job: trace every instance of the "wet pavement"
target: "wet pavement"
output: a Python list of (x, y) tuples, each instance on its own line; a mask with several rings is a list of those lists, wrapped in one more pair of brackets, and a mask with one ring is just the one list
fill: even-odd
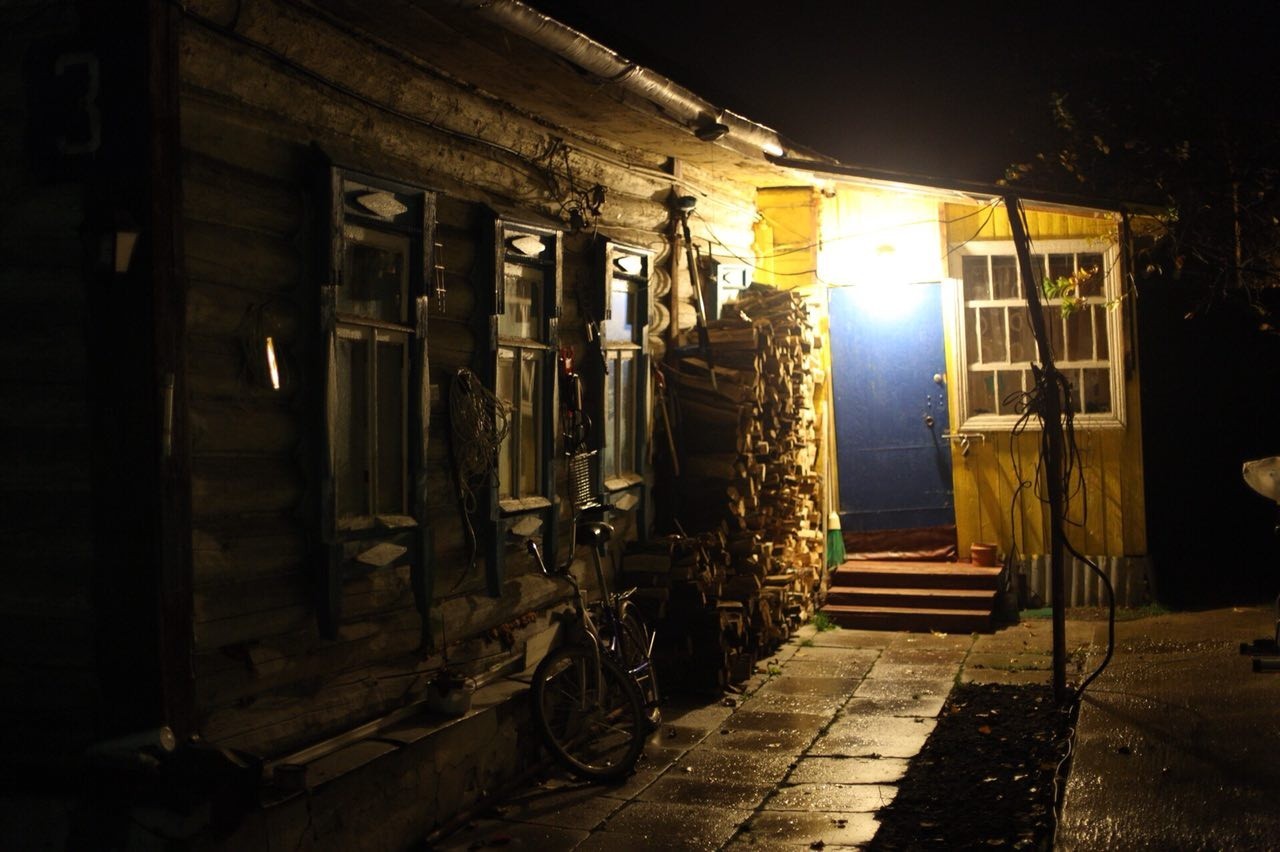
[[(958, 681), (1008, 683), (1049, 682), (1051, 666), (1050, 622), (1032, 620), (985, 636), (835, 630), (822, 632), (806, 625), (744, 685), (742, 693), (718, 700), (679, 698), (664, 706), (664, 724), (651, 740), (636, 772), (619, 787), (590, 786), (560, 775), (524, 789), (432, 848), (443, 850), (469, 850), (500, 847), (557, 850), (671, 850), (855, 848), (871, 840), (877, 829), (876, 812), (894, 798), (897, 784), (931, 732), (951, 687)], [(1096, 625), (1068, 623), (1068, 643), (1075, 672)]]
[[(1132, 849), (1280, 849), (1280, 673), (1253, 673), (1251, 659), (1239, 653), (1239, 643), (1273, 635), (1273, 611), (1262, 606), (1165, 615), (1117, 624), (1116, 658), (1088, 690), (1081, 705), (1074, 758), (1056, 848), (1075, 850)], [(1106, 625), (1098, 624), (1087, 667), (1095, 665), (1106, 648)]]
[[(928, 736), (954, 682), (1049, 683), (1051, 664), (1050, 623), (1039, 619), (981, 636), (803, 629), (748, 681), (742, 693), (719, 702), (682, 697), (664, 708), (665, 723), (652, 739), (635, 774), (617, 787), (590, 786), (559, 775), (524, 789), (433, 848), (469, 850), (499, 847), (557, 850), (855, 849), (876, 835), (876, 813), (895, 796), (897, 784)], [(1238, 644), (1271, 635), (1274, 615), (1268, 606), (1160, 615), (1117, 623), (1116, 657), (1082, 700), (1073, 762), (1054, 848), (1069, 850), (1152, 849), (1280, 849), (1280, 674), (1256, 674)], [(1106, 648), (1106, 622), (1071, 619), (1067, 622), (1068, 678), (1076, 683), (1101, 660)]]

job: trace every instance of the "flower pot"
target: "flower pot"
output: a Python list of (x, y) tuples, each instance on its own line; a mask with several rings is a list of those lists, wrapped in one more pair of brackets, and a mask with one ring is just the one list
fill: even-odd
[(972, 543), (970, 549), (970, 560), (972, 565), (982, 567), (995, 567), (997, 564), (997, 545), (993, 543)]

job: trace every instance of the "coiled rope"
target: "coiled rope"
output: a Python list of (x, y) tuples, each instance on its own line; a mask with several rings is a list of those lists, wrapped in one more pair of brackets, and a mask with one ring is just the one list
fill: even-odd
[(471, 565), (476, 565), (477, 541), (470, 517), (477, 509), (476, 492), (494, 482), (499, 448), (509, 433), (511, 421), (511, 410), (508, 404), (486, 388), (471, 370), (462, 367), (454, 376), (449, 397), (452, 454), (458, 483), (460, 503), (472, 546)]

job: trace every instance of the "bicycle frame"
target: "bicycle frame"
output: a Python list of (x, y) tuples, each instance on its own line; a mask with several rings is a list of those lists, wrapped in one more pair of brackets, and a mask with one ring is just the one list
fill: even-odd
[(623, 604), (630, 596), (630, 592), (612, 593), (604, 571), (603, 559), (612, 530), (611, 526), (602, 522), (593, 521), (580, 524), (590, 533), (592, 540), (591, 550), (593, 567), (600, 590), (599, 612), (609, 638), (607, 643), (602, 640), (600, 632), (592, 618), (585, 592), (570, 569), (577, 542), (577, 530), (579, 523), (574, 524), (569, 558), (556, 574), (549, 572), (537, 543), (531, 539), (526, 546), (545, 575), (565, 579), (573, 586), (575, 609), (580, 625), (590, 640), (596, 664), (597, 680), (600, 675), (600, 653), (602, 649), (636, 681), (648, 703), (647, 694), (642, 684), (652, 666), (651, 657), (656, 632), (650, 632), (647, 648), (642, 648), (642, 662), (633, 667), (626, 658), (623, 647), (625, 640), (620, 612)]

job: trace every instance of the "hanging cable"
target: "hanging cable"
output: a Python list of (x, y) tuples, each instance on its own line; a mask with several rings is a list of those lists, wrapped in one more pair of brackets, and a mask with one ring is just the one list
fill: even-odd
[(478, 540), (470, 517), (477, 511), (476, 491), (495, 484), (499, 449), (510, 431), (511, 412), (508, 404), (486, 388), (470, 369), (463, 368), (457, 371), (450, 389), (449, 400), (451, 435), (451, 449), (459, 494), (459, 504), (471, 546), (470, 567), (475, 568), (478, 552)]

